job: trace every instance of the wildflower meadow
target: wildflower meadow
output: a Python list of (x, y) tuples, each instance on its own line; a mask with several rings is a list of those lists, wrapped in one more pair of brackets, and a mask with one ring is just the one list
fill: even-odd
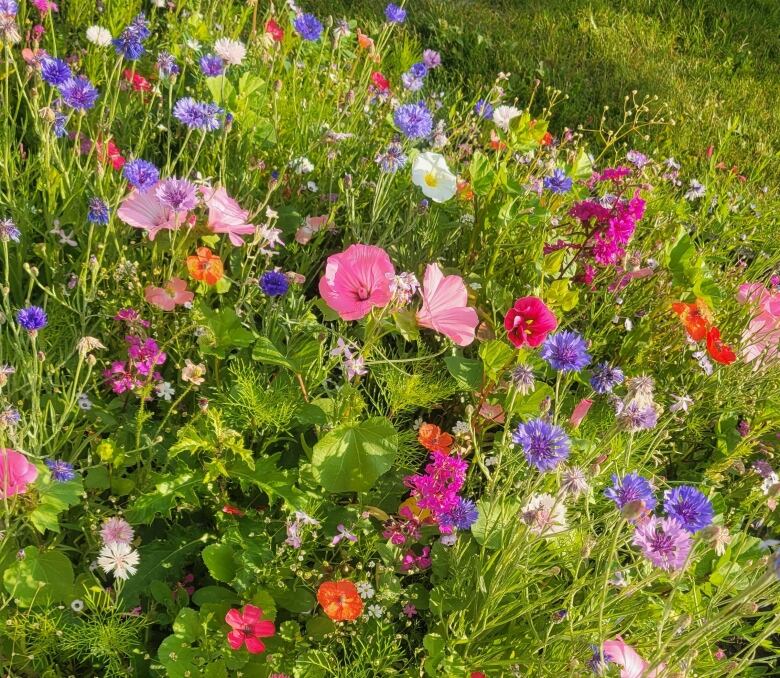
[(613, 676), (643, 678), (780, 675), (780, 261), (777, 189), (704, 138), (700, 155), (666, 153), (679, 124), (672, 106), (651, 92), (617, 92), (623, 106), (598, 118), (561, 124), (557, 112), (568, 94), (540, 80), (497, 72), (479, 82), (447, 72), (469, 48), (413, 29), (414, 1), (363, 7), (359, 19), (328, 15), (327, 3), (214, 0), (0, 0), (0, 668), (9, 677), (111, 676), (304, 678)]

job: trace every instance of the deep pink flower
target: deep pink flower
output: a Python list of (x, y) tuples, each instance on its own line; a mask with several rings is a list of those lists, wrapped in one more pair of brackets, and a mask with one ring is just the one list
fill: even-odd
[(229, 196), (224, 188), (213, 189), (205, 186), (200, 190), (204, 202), (209, 209), (208, 226), (213, 233), (227, 234), (233, 246), (240, 246), (244, 244), (243, 235), (254, 235), (257, 226), (248, 222), (249, 212), (241, 208), (238, 202)]
[(148, 286), (145, 289), (145, 297), (146, 301), (165, 311), (173, 311), (177, 305), (182, 305), (191, 302), (194, 298), (194, 293), (186, 290), (187, 282), (179, 278), (173, 278), (162, 287)]
[(227, 634), (228, 643), (233, 650), (238, 650), (245, 644), (248, 651), (253, 654), (262, 653), (265, 649), (265, 645), (259, 638), (270, 637), (275, 634), (275, 627), (273, 622), (269, 620), (262, 620), (263, 610), (250, 604), (246, 604), (241, 612), (234, 608), (228, 611), (224, 620), (233, 628)]
[(25, 492), (28, 484), (34, 482), (38, 475), (38, 469), (28, 461), (25, 455), (15, 450), (6, 448), (0, 448), (0, 500)]
[(508, 338), (517, 348), (527, 345), (533, 347), (539, 346), (544, 340), (548, 333), (556, 329), (557, 325), (557, 320), (554, 314), (544, 303), (541, 299), (531, 296), (518, 298), (512, 307), (507, 312), (504, 320), (504, 324)]
[(416, 315), (418, 324), (443, 334), (460, 346), (467, 346), (474, 341), (476, 328), (479, 322), (476, 310), (468, 306), (468, 293), (462, 278), (455, 275), (445, 276), (437, 263), (427, 265), (421, 290), (422, 306)]
[(383, 307), (389, 303), (392, 297), (391, 282), (395, 274), (394, 266), (385, 250), (374, 246), (358, 244), (353, 244), (343, 252), (328, 257), (324, 276), (320, 279), (319, 290), (325, 302), (345, 320), (357, 320), (363, 318), (375, 307)]

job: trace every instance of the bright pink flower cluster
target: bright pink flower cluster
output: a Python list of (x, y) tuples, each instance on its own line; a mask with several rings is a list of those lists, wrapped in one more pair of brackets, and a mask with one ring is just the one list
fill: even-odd
[(383, 538), (390, 540), (394, 544), (399, 546), (404, 544), (408, 541), (418, 541), (421, 537), (421, 531), (424, 521), (413, 513), (411, 509), (407, 506), (402, 506), (399, 510), (399, 519), (392, 518), (384, 524)]
[(426, 545), (418, 556), (412, 549), (405, 554), (404, 555), (400, 567), (401, 571), (405, 573), (413, 569), (422, 570), (428, 569), (432, 563), (430, 555), (430, 547)]
[[(151, 382), (162, 382), (162, 375), (156, 371), (156, 367), (164, 364), (167, 357), (153, 338), (130, 334), (125, 337), (127, 345), (128, 361), (114, 361), (102, 374), (115, 394), (121, 394), (141, 387)], [(122, 309), (114, 319), (129, 323), (131, 329), (138, 330), (148, 326), (148, 322), (142, 320), (134, 309)]]
[(418, 507), (422, 509), (428, 509), (436, 520), (450, 513), (456, 506), (459, 500), (458, 493), (462, 488), (465, 481), (468, 462), (456, 455), (450, 455), (440, 452), (431, 452), (431, 462), (426, 466), (424, 475), (417, 474), (406, 477), (404, 481), (406, 486), (411, 489), (411, 496), (416, 497)]

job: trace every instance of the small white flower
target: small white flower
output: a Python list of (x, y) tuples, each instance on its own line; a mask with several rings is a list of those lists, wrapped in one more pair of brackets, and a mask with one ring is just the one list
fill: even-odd
[(186, 39), (186, 44), (188, 48), (194, 51), (200, 51), (201, 47), (201, 43), (197, 39), (191, 38)]
[(89, 41), (95, 45), (101, 47), (106, 47), (110, 45), (112, 41), (112, 36), (109, 30), (103, 27), (97, 25), (93, 25), (88, 28), (86, 32), (86, 36)]
[(776, 484), (780, 483), (777, 473), (773, 472), (762, 481), (761, 489), (764, 495), (769, 495), (771, 488)]
[(671, 395), (674, 402), (669, 408), (669, 412), (679, 412), (681, 411), (687, 413), (689, 409), (694, 403), (693, 399), (687, 395)]
[(457, 421), (452, 429), (452, 433), (457, 436), (462, 436), (470, 434), (470, 428), (467, 422), (461, 421)]
[(367, 600), (373, 598), (375, 594), (375, 591), (372, 585), (368, 582), (358, 582), (356, 586), (359, 594), (362, 599)]
[(412, 183), (421, 188), (425, 196), (438, 203), (446, 202), (455, 195), (457, 188), (456, 176), (448, 168), (445, 158), (441, 154), (430, 152), (425, 152), (417, 155), (413, 161), (412, 170)]
[(506, 132), (508, 131), (511, 120), (521, 115), (521, 111), (517, 108), (513, 106), (502, 105), (495, 108), (493, 115), (493, 122), (501, 129)]
[(140, 561), (140, 557), (137, 551), (132, 549), (131, 545), (114, 542), (105, 545), (101, 550), (98, 557), (98, 564), (103, 571), (107, 573), (113, 573), (116, 578), (126, 580), (137, 572), (137, 567)]
[(166, 401), (170, 401), (172, 397), (175, 393), (175, 390), (172, 386), (170, 382), (165, 381), (156, 385), (155, 389), (157, 393), (158, 397), (163, 399)]
[(301, 156), (292, 160), (289, 165), (290, 167), (295, 173), (300, 175), (312, 172), (314, 170), (314, 166), (312, 162), (307, 158), (305, 156)]
[(367, 613), (371, 616), (378, 619), (382, 617), (384, 613), (384, 608), (377, 604), (374, 604), (367, 607)]
[(77, 399), (77, 404), (79, 408), (86, 411), (90, 410), (93, 406), (93, 404), (89, 398), (86, 393), (80, 393)]
[(453, 532), (453, 533), (446, 535), (442, 535), (439, 540), (443, 546), (452, 546), (456, 543), (457, 539), (457, 535)]
[(534, 494), (521, 510), (521, 518), (529, 527), (532, 532), (539, 535), (549, 535), (567, 530), (566, 515), (566, 508), (562, 501), (547, 493)]
[(76, 599), (71, 602), (70, 606), (73, 611), (77, 613), (81, 612), (84, 608), (84, 603), (81, 599)]
[(315, 193), (319, 191), (318, 186), (314, 181), (311, 181), (307, 182), (307, 189), (311, 192)]
[(215, 43), (214, 50), (224, 61), (227, 65), (240, 65), (243, 61), (246, 55), (246, 48), (242, 42), (226, 38), (220, 38)]

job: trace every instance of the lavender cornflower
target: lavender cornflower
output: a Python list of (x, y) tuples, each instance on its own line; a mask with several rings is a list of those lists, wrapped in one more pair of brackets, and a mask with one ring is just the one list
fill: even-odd
[(156, 62), (156, 66), (161, 77), (170, 78), (180, 73), (180, 69), (173, 55), (166, 51), (161, 51), (158, 55)]
[(694, 487), (684, 485), (664, 492), (664, 509), (668, 515), (676, 519), (686, 531), (692, 534), (710, 525), (714, 516), (714, 511), (711, 503), (704, 494)]
[(700, 198), (704, 197), (706, 194), (706, 190), (705, 186), (693, 178), (690, 182), (690, 186), (688, 191), (684, 194), (684, 198), (689, 201), (693, 201)]
[(123, 175), (126, 180), (140, 192), (144, 192), (155, 186), (159, 180), (159, 170), (154, 164), (142, 159), (134, 159), (127, 162), (123, 168)]
[(423, 78), (428, 74), (428, 68), (424, 62), (417, 62), (411, 66), (408, 70), (409, 74), (416, 78)]
[(439, 518), (439, 524), (445, 527), (453, 527), (461, 531), (468, 530), (477, 521), (479, 514), (476, 504), (472, 501), (468, 499), (460, 497), (455, 505), (450, 511)]
[(98, 91), (85, 76), (77, 76), (68, 80), (60, 86), (59, 91), (63, 102), (70, 107), (81, 111), (85, 111), (93, 107), (99, 95)]
[(75, 473), (73, 465), (63, 460), (46, 459), (44, 463), (50, 469), (52, 479), (57, 482), (66, 482), (75, 478)]
[(604, 394), (611, 393), (613, 388), (624, 381), (624, 375), (620, 368), (610, 366), (608, 363), (604, 362), (599, 364), (593, 369), (590, 384), (594, 391), (599, 394)]
[(407, 157), (401, 144), (397, 142), (391, 142), (384, 152), (376, 155), (375, 161), (384, 173), (394, 173), (403, 168), (407, 161)]
[(595, 646), (591, 646), (593, 653), (592, 657), (587, 663), (588, 668), (595, 674), (598, 676), (603, 676), (608, 670), (608, 665), (614, 661), (613, 657)]
[(493, 105), (485, 99), (479, 99), (474, 107), (474, 113), (484, 119), (492, 120), (494, 109)]
[(441, 66), (441, 55), (437, 51), (430, 49), (426, 49), (423, 53), (423, 57), (422, 62), (428, 70), (432, 70)]
[(416, 92), (421, 90), (424, 86), (424, 82), (422, 78), (415, 76), (409, 72), (405, 72), (401, 77), (402, 84), (405, 89), (411, 92)]
[(58, 87), (73, 77), (70, 67), (62, 59), (51, 57), (44, 57), (41, 63), (41, 78), (50, 85)]
[(652, 511), (655, 507), (657, 502), (653, 492), (653, 489), (649, 481), (634, 471), (620, 478), (615, 474), (611, 475), (613, 484), (611, 488), (607, 488), (604, 492), (604, 496), (613, 501), (619, 509), (623, 509), (627, 504), (634, 502), (641, 501), (647, 511)]
[(67, 117), (61, 112), (55, 110), (54, 116), (53, 127), (53, 131), (56, 138), (62, 138), (67, 135), (67, 131), (66, 127)]
[(180, 179), (172, 177), (161, 182), (154, 192), (162, 205), (171, 209), (176, 212), (187, 212), (197, 207), (198, 201), (197, 188), (190, 182), (185, 179)]
[(263, 273), (259, 280), (259, 285), (264, 294), (270, 297), (277, 297), (285, 295), (289, 288), (289, 282), (286, 276), (282, 272), (271, 270)]
[(37, 306), (29, 306), (18, 311), (16, 315), (17, 323), (24, 329), (31, 333), (34, 333), (46, 327), (48, 319), (45, 311), (41, 308)]
[(213, 54), (206, 54), (200, 60), (201, 71), (208, 77), (215, 77), (221, 75), (224, 70), (224, 61), (219, 55)]
[(201, 129), (207, 131), (212, 131), (220, 128), (221, 122), (218, 116), (224, 112), (216, 104), (199, 102), (190, 97), (179, 99), (174, 106), (173, 115), (182, 123), (191, 129)]
[(639, 547), (645, 557), (654, 565), (666, 571), (673, 571), (681, 569), (685, 564), (691, 548), (691, 537), (683, 528), (677, 519), (673, 517), (662, 519), (651, 516), (637, 526), (633, 539), (633, 544)]
[(17, 409), (10, 407), (8, 407), (0, 412), (0, 429), (10, 429), (16, 427), (21, 419), (21, 415)]
[(386, 274), (391, 279), (390, 286), (393, 300), (398, 306), (403, 307), (407, 305), (420, 288), (419, 281), (413, 273), (409, 272), (403, 272), (397, 275)]
[(90, 198), (87, 217), (88, 221), (94, 224), (105, 225), (109, 223), (109, 211), (108, 207), (104, 201), (97, 197)]
[(591, 358), (587, 351), (586, 341), (577, 333), (565, 330), (548, 336), (542, 345), (540, 356), (553, 368), (562, 372), (578, 372), (590, 363)]
[(519, 425), (512, 435), (513, 442), (521, 446), (525, 455), (527, 462), (542, 472), (552, 470), (568, 457), (570, 453), (570, 445), (569, 440), (562, 428), (541, 419), (535, 419)]
[(433, 118), (426, 105), (422, 102), (401, 105), (397, 107), (393, 116), (395, 125), (399, 128), (404, 135), (411, 139), (417, 139), (427, 137), (431, 132), (433, 128)]
[(574, 497), (585, 494), (589, 491), (589, 486), (585, 472), (580, 468), (575, 466), (564, 469), (561, 475), (561, 482), (560, 487), (563, 492)]
[(18, 10), (18, 4), (13, 0), (0, 0), (0, 14), (2, 14), (11, 17), (16, 17)]
[(296, 17), (293, 23), (295, 29), (302, 38), (307, 41), (314, 42), (319, 39), (323, 31), (323, 26), (316, 16), (310, 13), (303, 13)]
[(535, 384), (535, 376), (532, 368), (527, 365), (519, 365), (510, 372), (510, 380), (518, 392), (522, 395), (527, 395), (534, 390)]
[(19, 229), (16, 226), (13, 220), (7, 218), (5, 219), (0, 219), (0, 242), (7, 242), (11, 240), (15, 242), (19, 242), (21, 233)]
[(634, 164), (637, 168), (641, 169), (651, 161), (645, 154), (635, 150), (629, 150), (626, 155), (626, 160), (631, 163)]
[(407, 11), (395, 3), (389, 3), (384, 10), (385, 16), (388, 22), (400, 24), (406, 20), (407, 15)]
[(139, 13), (123, 31), (120, 36), (112, 41), (118, 54), (129, 60), (137, 60), (146, 52), (143, 43), (151, 34), (148, 27), (148, 23), (143, 13)]
[(556, 168), (551, 175), (544, 178), (543, 183), (543, 187), (550, 192), (557, 194), (564, 194), (571, 190), (573, 183), (572, 179), (568, 177), (563, 169)]
[(653, 429), (657, 425), (658, 417), (658, 410), (654, 404), (645, 405), (635, 400), (631, 400), (621, 408), (616, 417), (617, 424), (623, 430), (630, 433), (635, 433), (640, 431)]

